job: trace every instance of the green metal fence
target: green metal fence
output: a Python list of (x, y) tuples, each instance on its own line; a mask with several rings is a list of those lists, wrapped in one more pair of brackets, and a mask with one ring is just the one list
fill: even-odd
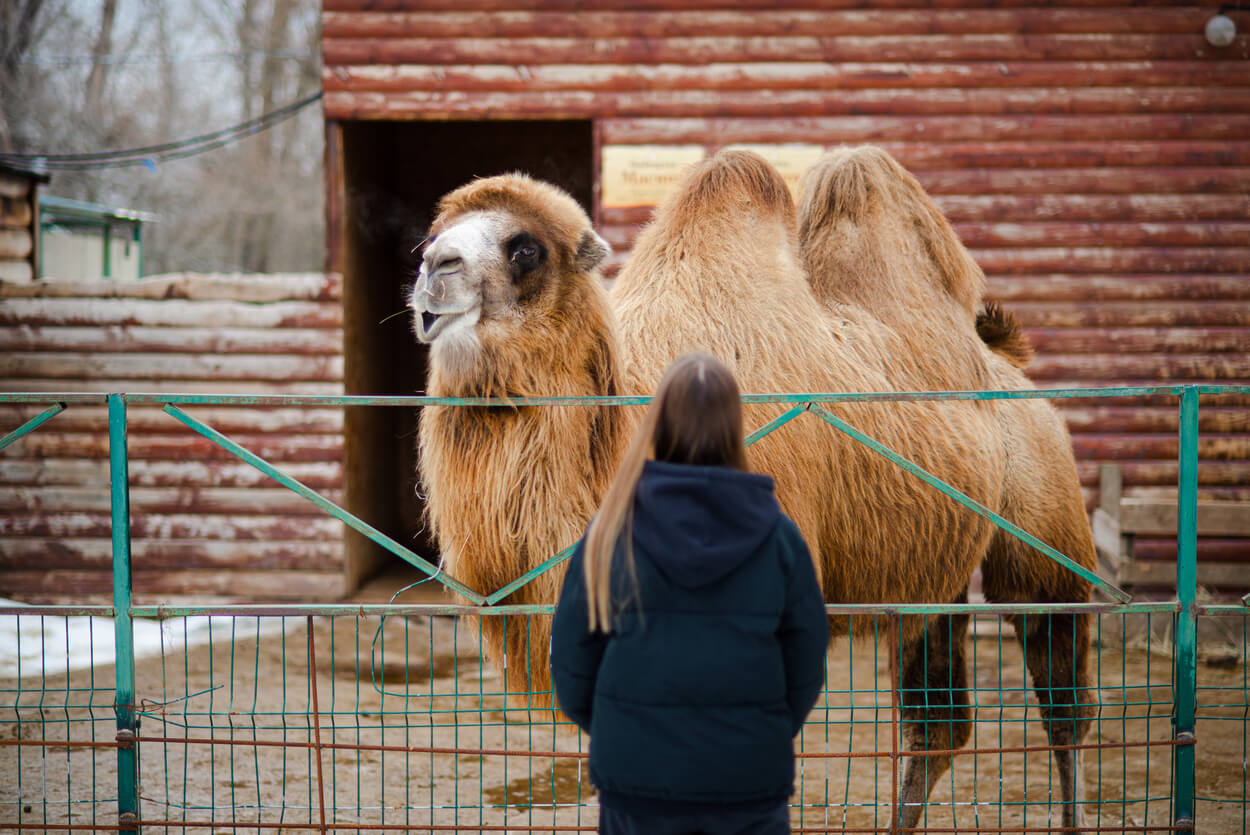
[[(0, 402), (47, 404), (46, 410), (0, 440), (1, 449), (73, 405), (108, 403), (115, 581), (113, 606), (0, 607), (0, 634), (8, 646), (0, 681), (0, 828), (19, 830), (130, 831), (594, 831), (598, 808), (585, 768), (586, 741), (561, 715), (526, 702), (540, 693), (506, 693), (502, 677), (481, 656), (481, 618), (510, 617), (529, 624), (551, 616), (552, 607), (502, 605), (509, 593), (568, 556), (567, 549), (507, 587), (485, 595), (458, 585), (429, 563), (187, 414), (181, 407), (197, 405), (492, 405), (494, 401), (429, 398), (5, 394)], [(930, 796), (920, 823), (924, 832), (1060, 831), (1058, 785), (1021, 650), (1002, 619), (1087, 611), (1095, 617), (1093, 676), (1099, 704), (1084, 760), (1086, 826), (1092, 831), (1249, 831), (1247, 789), (1250, 603), (1202, 606), (1196, 597), (1197, 407), (1200, 394), (1250, 394), (1250, 387), (1180, 386), (1023, 392), (747, 395), (745, 402), (788, 404), (789, 410), (747, 438), (750, 443), (789, 422), (814, 414), (1061, 562), (1067, 558), (858, 432), (821, 407), (826, 402), (915, 399), (1066, 398), (1173, 396), (1180, 398), (1178, 590), (1174, 600), (1139, 603), (1097, 576), (1088, 576), (1116, 602), (1102, 604), (830, 605), (829, 612), (853, 618), (865, 642), (841, 642), (830, 650), (824, 694), (798, 740), (799, 773), (791, 811), (796, 832), (888, 832), (903, 760), (889, 637), (901, 618), (920, 618), (935, 631), (955, 613), (970, 616), (972, 738)], [(472, 601), (464, 605), (137, 606), (131, 600), (126, 406), (159, 403), (172, 415)], [(529, 398), (510, 405), (568, 406), (593, 400), (636, 406), (648, 398)]]

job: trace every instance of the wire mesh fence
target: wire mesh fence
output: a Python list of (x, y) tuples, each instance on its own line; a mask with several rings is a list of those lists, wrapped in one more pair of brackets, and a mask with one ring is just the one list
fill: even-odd
[[(101, 607), (0, 607), (0, 828), (39, 831), (595, 831), (598, 804), (587, 771), (588, 740), (551, 705), (551, 693), (532, 687), (509, 691), (497, 665), (483, 658), (483, 624), (504, 617), (539, 635), (552, 607), (498, 605), (509, 593), (566, 558), (568, 550), (490, 594), (459, 588), (433, 566), (176, 407), (187, 402), (268, 403), (275, 405), (420, 405), (432, 398), (290, 398), (140, 395), (130, 399), (163, 403), (170, 415), (425, 571), (475, 605), (144, 607), (131, 603), (125, 395), (108, 395), (112, 484), (114, 605)], [(796, 741), (798, 773), (790, 810), (795, 832), (888, 832), (899, 799), (900, 775), (912, 756), (951, 760), (923, 808), (918, 828), (930, 832), (1060, 832), (1064, 802), (1055, 750), (1079, 748), (1083, 789), (1077, 795), (1088, 831), (1196, 831), (1245, 832), (1250, 828), (1247, 771), (1250, 683), (1247, 679), (1248, 605), (1200, 606), (1195, 595), (1198, 394), (1250, 394), (1248, 387), (1182, 386), (1145, 389), (844, 395), (748, 395), (745, 399), (792, 407), (749, 437), (749, 443), (809, 411), (1065, 565), (1068, 559), (819, 408), (826, 401), (1171, 395), (1181, 397), (1177, 597), (1171, 601), (1094, 604), (830, 605), (830, 615), (850, 620), (857, 641), (840, 641), (828, 652), (824, 693)], [(1036, 690), (1037, 664), (1048, 666), (1053, 647), (1028, 643), (1056, 633), (1031, 623), (1078, 613), (1091, 617), (1094, 649), (1086, 692)], [(929, 704), (938, 691), (900, 682), (899, 628), (907, 619), (923, 623), (924, 658), (963, 652), (969, 678), (942, 683), (945, 702)], [(1064, 700), (1095, 705), (1091, 731), (1078, 745), (1053, 745), (1049, 725)], [(100, 403), (100, 395), (0, 395), (0, 400), (52, 405), (0, 441), (6, 447), (75, 403)], [(953, 739), (957, 723), (970, 732), (968, 744), (910, 754), (901, 740), (905, 735)], [(1120, 602), (1128, 595), (1092, 574), (1086, 578)], [(534, 405), (566, 405), (594, 398), (534, 398)]]
[[(506, 692), (503, 676), (479, 652), (482, 617), (547, 618), (549, 613), (518, 614), (449, 605), (135, 610), (136, 741), (117, 736), (110, 608), (31, 607), (0, 612), (0, 629), (13, 648), (0, 671), (4, 767), (0, 781), (0, 827), (16, 829), (117, 830), (118, 745), (137, 747), (140, 827), (154, 831), (594, 831), (598, 806), (585, 764), (588, 741), (561, 714), (548, 708), (549, 692)], [(1097, 607), (1092, 683), (1099, 703), (1092, 730), (1083, 744), (1085, 825), (1092, 831), (1172, 831), (1175, 750), (1173, 654), (1175, 603)], [(901, 609), (830, 608), (853, 619), (861, 640), (842, 642), (829, 651), (824, 691), (796, 743), (798, 772), (790, 810), (795, 832), (888, 832), (903, 760), (889, 636), (898, 617), (938, 618)], [(972, 611), (968, 653), (972, 735), (932, 793), (920, 823), (925, 832), (1057, 831), (1061, 803), (1045, 731), (1021, 648), (1000, 607), (981, 606)], [(1248, 810), (1246, 762), (1250, 708), (1245, 639), (1250, 618), (1239, 606), (1208, 607), (1202, 616), (1226, 636), (1199, 663), (1197, 803), (1203, 832), (1246, 832)]]

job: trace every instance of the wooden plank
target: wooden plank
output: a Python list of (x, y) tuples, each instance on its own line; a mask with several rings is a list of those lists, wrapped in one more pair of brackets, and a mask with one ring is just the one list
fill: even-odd
[(29, 229), (4, 227), (0, 229), (0, 258), (9, 259), (24, 259), (29, 257), (33, 250), (33, 239)]
[(328, 91), (324, 99), (326, 110), (339, 118), (432, 118), (489, 119), (505, 113), (510, 118), (547, 117), (595, 118), (600, 117), (782, 117), (856, 115), (959, 115), (1158, 113), (1245, 113), (1250, 111), (1250, 88), (1014, 88), (982, 89), (740, 90), (730, 93), (702, 90), (656, 90), (634, 91), (596, 90), (480, 92), (469, 95), (455, 89), (386, 91)]
[[(340, 541), (311, 542), (303, 541), (227, 542), (220, 541), (135, 539), (132, 543), (132, 556), (137, 570), (211, 569), (228, 571), (277, 569), (290, 570), (334, 570), (342, 567), (343, 546)], [(0, 576), (8, 570), (110, 569), (112, 562), (111, 538), (7, 538), (0, 541)]]
[(890, 141), (1019, 141), (1218, 140), (1244, 141), (1250, 134), (1250, 115), (1222, 115), (1141, 114), (1112, 116), (977, 116), (965, 117), (921, 116), (863, 117), (845, 116), (780, 119), (702, 118), (660, 119), (603, 119), (604, 142), (608, 144), (730, 144), (744, 142), (806, 142), (827, 144)]
[[(222, 407), (188, 407), (194, 417), (225, 433), (335, 434), (342, 431), (343, 419), (342, 409), (334, 408)], [(55, 423), (39, 431), (52, 433), (75, 432), (107, 432), (107, 412), (103, 407), (75, 406), (57, 415)], [(149, 431), (168, 432), (183, 425), (156, 406), (131, 405), (127, 411), (127, 425), (130, 435)], [(46, 406), (0, 404), (0, 430), (15, 428), (40, 413)]]
[[(1117, 433), (1113, 434), (1093, 434), (1081, 433), (1072, 436), (1073, 448), (1078, 458), (1105, 460), (1135, 460), (1152, 459), (1173, 461), (1177, 459), (1179, 448), (1177, 436), (1173, 434), (1162, 435)], [(1199, 458), (1205, 461), (1217, 460), (1250, 461), (1250, 434), (1231, 435), (1205, 435), (1198, 440)]]
[[(1120, 521), (1122, 530), (1127, 533), (1161, 536), (1176, 536), (1178, 515), (1176, 503), (1138, 498), (1123, 498), (1120, 507)], [(1209, 536), (1250, 537), (1250, 502), (1198, 502), (1197, 525), (1199, 534)], [(1246, 579), (1250, 582), (1250, 565), (1248, 565)], [(1246, 553), (1250, 556), (1250, 542)]]
[[(249, 601), (336, 601), (344, 594), (342, 572), (294, 571), (136, 571), (132, 574), (136, 603), (167, 602), (170, 595), (188, 595), (201, 602), (207, 599)], [(53, 570), (49, 571), (0, 571), (0, 595), (34, 603), (76, 603), (107, 602), (111, 597), (111, 571)]]
[(341, 300), (341, 276), (334, 274), (311, 273), (230, 274), (208, 273), (171, 273), (122, 282), (111, 280), (48, 280), (29, 287), (0, 287), (0, 298), (82, 298), (94, 300), (111, 299), (144, 299), (262, 303), (289, 301), (313, 301), (336, 302)]
[(578, 11), (495, 11), (488, 15), (469, 11), (324, 12), (321, 19), (322, 38), (472, 38), (484, 36), (516, 38), (557, 36), (591, 38), (639, 36), (653, 38), (697, 36), (785, 36), (800, 32), (808, 36), (980, 34), (1192, 34), (1203, 26), (1211, 13), (1203, 8), (1138, 10), (1130, 15), (1111, 9), (914, 9), (794, 10), (745, 10), (601, 11), (593, 15)]
[[(223, 394), (222, 382), (198, 379), (192, 380), (178, 378), (162, 379), (95, 378), (84, 377), (80, 379), (23, 379), (18, 386), (12, 381), (0, 381), (0, 387), (7, 391), (19, 391), (35, 393), (100, 393), (123, 392), (198, 394)], [(313, 395), (344, 395), (343, 382), (322, 382), (246, 381), (231, 381), (229, 388), (231, 394), (284, 395), (306, 394)]]
[[(1121, 568), (1121, 581), (1127, 585), (1141, 587), (1174, 587), (1176, 580), (1176, 563), (1145, 561), (1135, 559)], [(1197, 581), (1200, 586), (1218, 588), (1243, 588), (1250, 584), (1250, 563), (1207, 563), (1199, 559), (1197, 566)]]
[(1035, 88), (1128, 87), (1137, 90), (1152, 87), (1246, 87), (1245, 63), (1237, 60), (1027, 61), (1008, 58), (1000, 61), (965, 63), (942, 62), (929, 59), (913, 62), (874, 61), (829, 63), (823, 61), (729, 62), (692, 65), (656, 62), (595, 64), (326, 64), (321, 75), (325, 92), (398, 92), (418, 90), (460, 91), (469, 95), (485, 92), (542, 92), (568, 90), (656, 91), (677, 90), (831, 90), (1031, 87)]
[[(778, 4), (772, 0), (508, 0), (507, 8), (518, 10), (558, 10), (581, 11), (586, 13), (619, 10), (729, 9), (766, 10), (778, 8)], [(410, 11), (416, 9), (431, 11), (462, 11), (467, 10), (497, 12), (501, 5), (499, 0), (323, 0), (322, 12)], [(829, 10), (863, 8), (863, 0), (785, 0), (785, 8)], [(1055, 0), (1047, 7), (1124, 7), (1124, 0)], [(873, 6), (877, 8), (908, 9), (930, 9), (934, 4), (921, 0), (874, 0)], [(985, 0), (941, 0), (940, 7), (950, 9), (984, 9)], [(999, 0), (996, 5), (1004, 8), (1037, 6), (1036, 0)], [(1174, 6), (1174, 0), (1131, 0), (1134, 7)]]
[(264, 354), (336, 355), (342, 352), (342, 333), (340, 328), (275, 328), (255, 329), (233, 328), (166, 328), (150, 326), (107, 325), (95, 328), (25, 325), (0, 329), (0, 352), (26, 351), (55, 352), (87, 351), (101, 353), (207, 353), (219, 355)]
[(0, 326), (27, 325), (35, 326), (58, 325), (94, 326), (111, 325), (139, 325), (173, 327), (298, 328), (337, 328), (342, 326), (341, 305), (302, 301), (284, 301), (267, 304), (227, 301), (201, 301), (132, 299), (38, 298), (8, 297), (0, 307)]
[(1250, 38), (1240, 33), (1233, 44), (1218, 51), (1207, 43), (1200, 31), (1190, 34), (1038, 34), (897, 35), (829, 37), (792, 36), (658, 37), (469, 37), (459, 38), (409, 37), (385, 39), (323, 37), (322, 53), (325, 64), (436, 64), (497, 63), (503, 55), (517, 64), (670, 62), (702, 64), (731, 61), (994, 61), (1006, 56), (1025, 56), (1038, 60), (1177, 60), (1245, 58), (1250, 52)]
[(1120, 328), (1030, 329), (1026, 331), (1029, 341), (1039, 354), (1073, 354), (1208, 353), (1246, 352), (1250, 345), (1250, 328), (1227, 328), (1194, 327), (1190, 328)]
[(1093, 275), (990, 275), (987, 284), (987, 298), (1004, 302), (1011, 306), (1022, 301), (1151, 301), (1183, 299), (1193, 301), (1228, 300), (1250, 300), (1250, 284), (1243, 276), (1233, 275), (1135, 274)]
[(1101, 193), (1131, 194), (1136, 193), (1244, 193), (1250, 189), (1250, 168), (1228, 167), (1198, 168), (1153, 168), (1049, 169), (922, 170), (914, 172), (924, 188), (934, 194), (987, 194), (1007, 192), (1016, 194)]
[(1162, 263), (1179, 272), (1198, 272), (1243, 274), (1250, 273), (1250, 247), (1174, 247), (1130, 248), (1097, 247), (1045, 248), (1040, 247), (1029, 249), (970, 249), (971, 254), (987, 273), (998, 274), (1056, 272), (1137, 273), (1157, 269)]
[[(302, 497), (281, 486), (239, 488), (188, 486), (171, 488), (130, 487), (131, 510), (135, 513), (178, 513), (287, 515), (302, 516), (320, 515), (324, 512)], [(0, 487), (0, 512), (28, 513), (45, 512), (108, 512), (111, 506), (111, 495), (108, 487), (76, 487), (39, 485), (32, 487)], [(343, 503), (343, 492), (339, 489), (321, 491), (324, 497), (339, 504)]]
[[(330, 517), (256, 515), (144, 514), (132, 516), (131, 533), (133, 539), (177, 539), (263, 541), (286, 540), (337, 541), (342, 533), (343, 524)], [(111, 535), (111, 519), (108, 513), (73, 512), (67, 513), (14, 513), (0, 515), (0, 534), (17, 537), (67, 537), (71, 538), (104, 537)]]
[[(1098, 433), (1102, 434), (1121, 433), (1176, 433), (1179, 428), (1177, 407), (1129, 406), (1125, 405), (1072, 408), (1060, 405), (1059, 410), (1072, 433)], [(1234, 407), (1213, 407), (1203, 404), (1199, 413), (1199, 433), (1228, 434), (1244, 433), (1250, 426), (1245, 409)]]
[[(1178, 481), (1178, 464), (1174, 461), (1152, 461), (1127, 460), (1119, 462), (1126, 487), (1159, 486), (1174, 489)], [(1198, 461), (1198, 484), (1203, 487), (1220, 487), (1243, 488), (1250, 483), (1250, 462), (1244, 461)], [(1098, 478), (1098, 462), (1086, 459), (1077, 461), (1078, 472), (1082, 484), (1096, 485)]]
[(1149, 354), (1046, 354), (1035, 357), (1028, 367), (1028, 375), (1037, 382), (1062, 379), (1097, 381), (1150, 378), (1158, 383), (1177, 381), (1216, 383), (1223, 382), (1237, 383), (1250, 378), (1250, 354)]
[[(342, 458), (342, 435), (255, 435), (238, 433), (231, 436), (238, 444), (273, 463), (296, 462), (337, 461)], [(19, 443), (0, 451), (0, 460), (11, 458), (108, 458), (108, 437), (102, 434), (57, 434), (34, 432), (24, 437)], [(229, 460), (235, 457), (223, 448), (188, 429), (179, 434), (137, 434), (127, 438), (130, 460), (149, 459), (196, 459)]]
[(184, 379), (211, 379), (222, 384), (232, 380), (331, 381), (343, 379), (343, 358), (339, 356), (316, 357), (280, 355), (208, 354), (162, 354), (158, 362), (148, 354), (11, 352), (0, 356), (0, 378), (19, 380), (31, 378), (77, 379), (98, 377), (123, 376), (138, 380), (176, 377)]
[(29, 228), (32, 220), (32, 211), (29, 199), (6, 197), (0, 196), (0, 228)]
[[(266, 487), (275, 484), (270, 478), (254, 468), (239, 461), (169, 460), (138, 460), (131, 460), (129, 476), (132, 488), (189, 487), (210, 486), (222, 488)], [(98, 459), (63, 459), (59, 458), (25, 459), (11, 457), (4, 459), (0, 471), (0, 484), (18, 486), (107, 486), (109, 477), (108, 462)], [(289, 475), (314, 490), (329, 492), (343, 488), (342, 468), (338, 461), (319, 462), (284, 462), (281, 468)]]

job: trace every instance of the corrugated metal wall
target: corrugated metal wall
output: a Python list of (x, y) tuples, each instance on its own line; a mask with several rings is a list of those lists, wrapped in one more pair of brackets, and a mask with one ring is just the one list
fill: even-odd
[[(341, 282), (319, 274), (241, 277), (180, 275), (125, 282), (44, 282), (22, 285), (0, 284), (0, 391), (277, 393), (342, 394)], [(337, 599), (343, 589), (342, 525), (154, 407), (128, 409), (135, 593), (147, 600), (180, 596), (277, 599)], [(103, 407), (72, 407), (0, 453), (0, 594), (32, 601), (110, 599), (111, 577), (107, 415)], [(331, 499), (340, 500), (342, 484), (342, 410), (336, 409), (187, 407), (189, 411)], [(0, 424), (7, 433), (45, 407), (0, 406)]]
[[(704, 145), (709, 151), (730, 143), (880, 143), (910, 168), (937, 199), (990, 277), (990, 293), (1021, 317), (1040, 353), (1029, 371), (1041, 386), (1250, 381), (1250, 11), (1229, 11), (1241, 30), (1232, 45), (1215, 49), (1202, 33), (1218, 6), (1151, 2), (990, 3), (982, 1), (726, 0), (325, 0), (323, 19), (325, 109), (328, 120), (594, 118), (600, 144)], [(1128, 495), (1168, 491), (1177, 482), (1176, 410), (1172, 403), (1102, 402), (1066, 408), (1090, 505), (1095, 501), (1098, 461), (1120, 461)], [(1250, 499), (1250, 412), (1245, 401), (1203, 401), (1200, 482), (1203, 497)], [(624, 258), (649, 209), (596, 209), (604, 231)], [(1248, 558), (1245, 540), (1204, 540), (1204, 559)], [(1174, 556), (1174, 543), (1141, 542), (1139, 555)]]

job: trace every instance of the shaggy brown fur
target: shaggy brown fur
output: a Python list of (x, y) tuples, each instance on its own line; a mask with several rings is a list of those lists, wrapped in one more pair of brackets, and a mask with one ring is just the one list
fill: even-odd
[[(498, 589), (580, 537), (613, 474), (618, 455), (620, 410), (606, 407), (516, 408), (431, 407), (422, 413), (419, 447), (428, 521), (437, 537), (447, 573), (484, 594)], [(436, 234), (470, 212), (504, 209), (547, 246), (551, 256), (544, 270), (532, 278), (537, 286), (522, 322), (482, 322), (477, 331), (482, 344), (471, 369), (450, 369), (431, 361), (427, 389), (433, 396), (495, 396), (615, 394), (618, 376), (614, 354), (615, 337), (599, 275), (577, 269), (589, 218), (567, 194), (547, 184), (515, 175), (476, 181), (444, 197), (431, 234)], [(549, 691), (549, 619), (507, 618), (481, 619), (488, 654), (498, 662), (509, 659), (506, 679), (510, 692)], [(507, 598), (510, 605), (555, 601), (563, 572), (549, 572)]]
[[(780, 175), (754, 153), (724, 152), (692, 168), (643, 233), (609, 296), (617, 324), (591, 276), (555, 262), (521, 323), (481, 322), (482, 361), (455, 381), (432, 364), (430, 393), (589, 394), (650, 393), (672, 358), (699, 349), (729, 364), (745, 392), (1022, 388), (1030, 384), (1017, 367), (983, 343), (975, 326), (985, 280), (929, 197), (890, 156), (875, 150), (832, 154), (811, 172), (799, 218)], [(985, 590), (994, 599), (1085, 600), (1085, 584), (899, 468), (819, 420), (803, 417), (750, 449), (752, 466), (775, 477), (779, 499), (810, 545), (826, 598), (832, 602), (948, 602), (963, 599), (969, 578), (984, 558)], [(610, 409), (428, 410), (421, 431), (422, 464), (432, 520), (453, 575), (485, 592), (519, 576), (580, 535), (595, 508), (635, 416)], [(952, 485), (1091, 567), (1094, 555), (1065, 428), (1045, 401), (838, 404), (828, 409)], [(968, 714), (961, 646), (966, 619), (931, 619), (948, 638), (926, 641), (918, 618), (899, 622), (901, 680), (923, 690), (902, 696), (910, 746), (938, 749), (963, 745), (970, 723), (913, 724)], [(1047, 716), (1079, 740), (1090, 697), (1082, 692), (1087, 629), (1083, 619), (1044, 624), (1030, 619), (1029, 660)], [(506, 177), (470, 184), (444, 201), (438, 229), (481, 207), (505, 210), (566, 255), (578, 246), (586, 216), (565, 211), (572, 201)], [(510, 635), (506, 647), (509, 687), (546, 685), (546, 626), (530, 636)], [(938, 757), (929, 769), (909, 767), (902, 797), (920, 803), (950, 760)], [(555, 601), (559, 571), (515, 595), (516, 602)], [(1048, 627), (1074, 651), (1055, 653), (1057, 667), (1040, 668)], [(745, 411), (746, 424), (758, 427), (782, 409), (758, 405)], [(497, 658), (504, 645), (488, 636)]]
[(998, 302), (987, 302), (976, 318), (976, 331), (989, 348), (1003, 356), (1014, 365), (1022, 369), (1028, 365), (1034, 354), (1032, 347), (1022, 330), (1014, 314), (1006, 310)]

